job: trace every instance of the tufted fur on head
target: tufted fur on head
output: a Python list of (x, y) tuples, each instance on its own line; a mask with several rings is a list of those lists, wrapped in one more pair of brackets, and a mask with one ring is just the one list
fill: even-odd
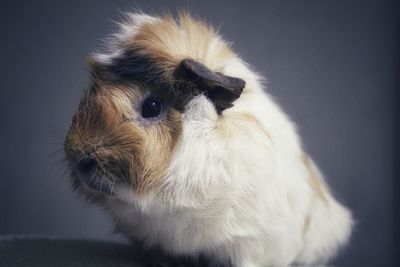
[(114, 217), (117, 229), (132, 239), (151, 247), (159, 247), (166, 252), (175, 255), (204, 255), (220, 263), (229, 263), (239, 267), (284, 266), (294, 264), (327, 263), (348, 240), (352, 226), (351, 213), (335, 200), (316, 165), (304, 151), (293, 124), (265, 91), (259, 77), (208, 24), (183, 13), (176, 20), (170, 16), (151, 16), (143, 14), (127, 14), (118, 31), (110, 38), (104, 51), (94, 54), (89, 61), (92, 79), (91, 85), (83, 97), (66, 136), (65, 150), (71, 165), (73, 185), (87, 197), (103, 205)]

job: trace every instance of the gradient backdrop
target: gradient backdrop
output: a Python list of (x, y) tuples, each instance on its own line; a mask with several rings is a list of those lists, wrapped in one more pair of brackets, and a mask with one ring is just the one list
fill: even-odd
[(97, 208), (86, 204), (74, 193), (69, 190), (68, 177), (63, 175), (64, 167), (57, 162), (62, 158), (62, 144), (65, 132), (87, 81), (85, 57), (98, 46), (100, 40), (114, 28), (112, 21), (120, 18), (120, 12), (139, 7), (147, 12), (187, 8), (221, 28), (221, 32), (226, 39), (234, 42), (233, 48), (261, 73), (268, 77), (268, 90), (277, 100), (299, 126), (300, 133), (308, 150), (325, 173), (329, 183), (339, 198), (353, 210), (358, 223), (351, 245), (336, 261), (342, 266), (394, 266), (396, 241), (394, 237), (396, 222), (395, 190), (397, 165), (395, 151), (396, 110), (398, 112), (400, 10), (395, 1), (220, 1), (78, 1), (37, 1), (3, 1), (0, 5), (0, 119), (0, 235), (27, 234), (104, 239), (121, 239), (112, 235), (112, 225), (107, 215)]

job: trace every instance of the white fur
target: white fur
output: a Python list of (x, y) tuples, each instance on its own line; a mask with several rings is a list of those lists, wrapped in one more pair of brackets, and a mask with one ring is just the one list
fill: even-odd
[[(327, 262), (348, 239), (351, 231), (352, 221), (350, 212), (332, 197), (317, 167), (311, 162), (312, 168), (324, 188), (325, 198), (321, 198), (309, 183), (309, 171), (302, 160), (302, 147), (293, 124), (264, 90), (259, 78), (236, 54), (221, 62), (208, 55), (206, 50), (203, 58), (197, 58), (209, 67), (219, 66), (219, 72), (246, 80), (245, 90), (233, 107), (224, 111), (222, 116), (218, 116), (212, 104), (202, 95), (190, 102), (183, 116), (183, 133), (179, 140), (170, 165), (164, 177), (163, 196), (149, 194), (139, 197), (129, 188), (121, 185), (116, 187), (117, 197), (109, 198), (108, 207), (128, 236), (142, 238), (148, 245), (156, 245), (173, 254), (206, 254), (222, 262), (229, 260), (239, 267), (286, 266), (293, 264), (311, 264)], [(122, 32), (116, 36), (122, 40), (133, 37), (136, 27), (125, 23)], [(114, 54), (97, 55), (97, 60), (109, 61)], [(221, 38), (216, 35), (210, 50), (221, 45)], [(143, 15), (139, 23), (155, 19)], [(248, 115), (254, 118), (258, 123), (248, 119)], [(310, 222), (306, 228), (307, 216)], [(189, 56), (182, 52), (182, 57)]]
[(138, 29), (143, 23), (152, 21), (156, 21), (157, 19), (148, 15), (141, 13), (128, 13), (124, 18), (124, 23), (118, 23), (119, 31), (115, 34), (110, 36), (110, 38), (106, 39), (103, 45), (104, 51), (92, 54), (92, 59), (97, 62), (101, 64), (110, 64), (114, 58), (116, 58), (124, 52), (123, 47), (130, 38), (135, 35)]

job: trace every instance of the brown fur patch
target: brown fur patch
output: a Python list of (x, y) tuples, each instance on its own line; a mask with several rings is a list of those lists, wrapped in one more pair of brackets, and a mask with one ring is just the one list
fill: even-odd
[[(271, 141), (272, 141), (272, 139), (268, 131), (266, 131), (265, 127), (263, 127), (258, 119), (253, 115), (249, 113), (243, 113), (231, 112), (229, 115), (229, 123), (238, 123), (238, 127), (246, 132), (249, 127), (246, 127), (247, 124), (251, 124), (251, 127), (255, 127), (260, 131)], [(218, 121), (217, 128), (218, 132), (222, 135), (227, 135), (231, 134), (228, 129), (226, 123), (225, 117), (221, 117)]]
[(309, 174), (308, 177), (308, 181), (311, 188), (316, 194), (316, 195), (320, 198), (326, 203), (328, 203), (326, 190), (324, 186), (320, 180), (319, 176), (313, 169), (309, 157), (304, 151), (301, 156), (301, 159), (307, 170)]
[(261, 131), (271, 140), (272, 140), (271, 136), (270, 135), (265, 128), (265, 127), (262, 126), (260, 122), (256, 117), (251, 114), (247, 113), (243, 113), (242, 115), (241, 113), (241, 117), (245, 120), (255, 125)]
[(307, 235), (306, 234), (310, 226), (311, 221), (311, 217), (308, 213), (305, 218), (304, 224), (303, 227), (303, 235)]
[[(133, 107), (138, 105), (145, 95), (141, 90), (108, 84), (100, 83), (85, 94), (81, 101), (78, 111), (75, 115), (65, 140), (65, 151), (73, 165), (85, 155), (89, 155), (97, 160), (102, 173), (107, 179), (111, 179), (113, 183), (125, 183), (132, 186), (134, 190), (141, 194), (153, 190), (160, 183), (160, 179), (169, 163), (170, 158), (176, 142), (181, 132), (181, 116), (179, 112), (170, 109), (161, 120), (142, 124), (136, 118), (141, 115)], [(91, 197), (97, 193), (88, 191)], [(79, 187), (82, 183), (77, 183)]]
[(177, 141), (182, 131), (181, 124), (181, 114), (175, 110), (171, 110), (163, 123), (153, 127), (145, 129), (145, 140), (143, 144), (145, 151), (142, 156), (143, 167), (141, 175), (138, 178), (138, 182), (136, 186), (136, 192), (139, 194), (144, 194), (150, 191), (153, 191), (161, 188), (162, 181), (160, 179), (164, 174), (170, 163), (171, 157)]
[(173, 77), (173, 72), (180, 61), (186, 58), (190, 58), (198, 61), (212, 70), (217, 71), (224, 65), (221, 64), (234, 55), (229, 46), (224, 42), (218, 38), (216, 33), (213, 28), (202, 21), (194, 19), (186, 13), (181, 13), (178, 22), (170, 16), (159, 17), (155, 20), (143, 23), (139, 28), (138, 31), (126, 45), (126, 49), (135, 51), (142, 56), (150, 58), (157, 66), (163, 70), (165, 82), (170, 82)]

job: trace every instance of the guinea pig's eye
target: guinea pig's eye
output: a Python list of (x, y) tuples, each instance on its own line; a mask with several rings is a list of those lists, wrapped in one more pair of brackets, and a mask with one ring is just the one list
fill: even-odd
[(164, 103), (160, 99), (151, 96), (146, 99), (145, 100), (142, 105), (141, 112), (141, 116), (144, 118), (150, 118), (158, 116), (164, 109)]

